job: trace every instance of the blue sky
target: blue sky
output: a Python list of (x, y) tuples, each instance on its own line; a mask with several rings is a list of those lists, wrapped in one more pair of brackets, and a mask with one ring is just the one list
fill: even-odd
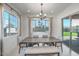
[[(33, 18), (32, 25), (34, 28), (36, 23), (36, 26), (39, 26), (38, 22), (40, 22), (38, 21), (42, 22), (42, 24), (48, 26), (48, 21), (49, 20), (45, 19), (41, 21), (39, 18)], [(44, 20), (48, 20), (46, 21)]]
[(4, 26), (3, 25), (4, 29), (9, 23), (9, 12), (8, 14), (5, 10), (3, 14), (3, 20), (4, 18), (3, 22)]
[[(64, 19), (63, 22), (63, 26), (66, 27), (70, 27), (70, 20), (68, 19)], [(72, 19), (72, 26), (76, 26), (79, 25), (79, 19)]]
[(11, 17), (10, 23), (14, 25), (15, 28), (17, 28), (17, 20), (16, 16), (12, 16), (11, 14), (10, 19)]
[(63, 26), (66, 27), (70, 27), (70, 20), (68, 19), (64, 19), (63, 22)]
[(4, 27), (5, 28), (9, 23), (9, 17), (11, 19), (10, 22), (13, 26), (14, 25), (15, 28), (17, 28), (17, 20), (16, 16), (14, 16), (10, 15), (7, 11), (4, 11), (3, 17), (4, 21), (3, 20), (4, 24), (3, 28)]

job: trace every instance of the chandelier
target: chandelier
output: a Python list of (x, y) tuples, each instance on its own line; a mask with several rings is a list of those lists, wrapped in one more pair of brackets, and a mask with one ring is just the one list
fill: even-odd
[(43, 8), (43, 3), (39, 4), (41, 5), (41, 10), (39, 15), (41, 20), (45, 19), (46, 17), (46, 13), (44, 13)]

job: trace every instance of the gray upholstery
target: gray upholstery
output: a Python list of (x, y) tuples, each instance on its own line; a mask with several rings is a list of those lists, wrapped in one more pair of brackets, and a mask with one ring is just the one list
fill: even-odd
[(39, 36), (38, 35), (34, 35), (33, 38), (39, 38)]
[(48, 35), (44, 35), (41, 37), (45, 38), (48, 38)]

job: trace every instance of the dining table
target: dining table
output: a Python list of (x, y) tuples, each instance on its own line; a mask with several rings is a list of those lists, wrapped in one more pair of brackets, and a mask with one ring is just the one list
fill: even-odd
[(57, 44), (60, 44), (60, 46), (63, 53), (62, 42), (63, 41), (54, 37), (44, 38), (36, 38), (28, 37), (24, 39), (20, 42), (19, 43), (19, 52), (22, 44), (23, 44), (27, 45), (25, 46), (28, 47), (27, 44), (29, 43), (33, 44), (31, 43), (54, 43), (55, 48)]

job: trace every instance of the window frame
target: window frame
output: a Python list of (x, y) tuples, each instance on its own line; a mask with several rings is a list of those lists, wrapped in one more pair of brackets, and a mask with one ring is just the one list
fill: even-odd
[[(33, 19), (32, 17), (32, 24), (35, 24), (34, 25), (34, 27), (32, 26), (33, 29), (36, 27), (44, 26), (44, 28), (43, 29), (45, 30), (37, 30), (35, 31), (33, 30), (33, 32), (45, 32), (50, 30), (48, 28), (46, 31), (45, 28), (46, 27), (50, 28), (49, 27), (49, 23), (48, 18), (43, 20), (42, 20), (38, 18)], [(38, 24), (37, 26), (35, 25)], [(37, 21), (37, 22), (36, 23), (36, 21)], [(39, 24), (39, 22), (40, 22), (40, 23)], [(47, 25), (46, 26), (46, 24), (47, 24)], [(33, 23), (33, 22), (34, 22), (34, 23)]]
[[(48, 24), (49, 28), (48, 33), (48, 37), (51, 37), (52, 35), (52, 23), (53, 17), (45, 17), (48, 18), (49, 23)], [(39, 17), (29, 17), (29, 37), (32, 37), (32, 18), (41, 18)]]
[[(3, 8), (2, 13), (2, 17), (3, 21), (2, 19), (3, 26), (2, 27), (4, 26), (4, 17), (3, 19), (4, 13), (3, 15), (4, 11), (7, 11), (9, 14), (9, 31), (8, 35), (5, 36), (4, 29), (3, 27), (3, 36), (5, 37), (15, 35), (17, 35), (19, 31), (19, 24), (18, 26), (19, 22), (20, 19), (18, 15), (15, 11), (13, 12), (14, 11), (11, 12), (10, 10)], [(17, 25), (17, 29), (15, 34), (10, 32), (10, 20), (11, 22), (10, 16), (15, 16), (16, 17)]]

